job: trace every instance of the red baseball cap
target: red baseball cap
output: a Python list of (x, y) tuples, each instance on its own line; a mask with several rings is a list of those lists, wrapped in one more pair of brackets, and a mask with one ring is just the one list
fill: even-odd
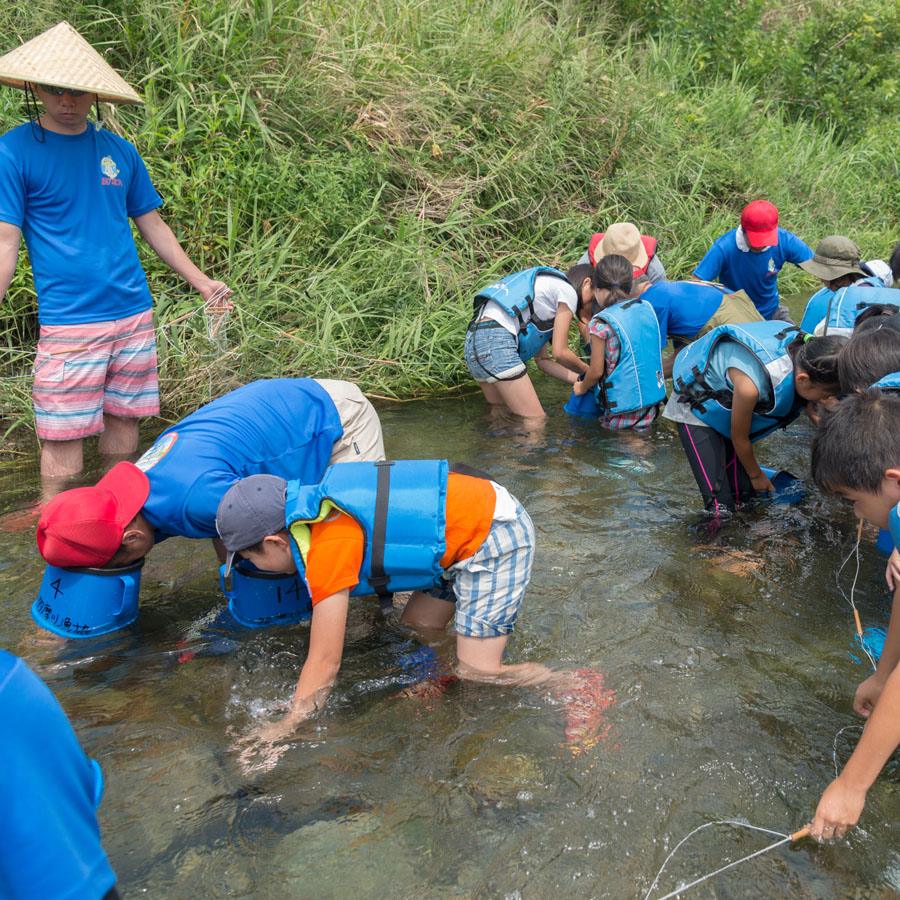
[(771, 203), (764, 200), (758, 200), (747, 204), (741, 214), (741, 225), (752, 247), (774, 246), (778, 244), (778, 209)]
[(47, 563), (54, 566), (101, 567), (109, 562), (121, 546), (125, 528), (143, 506), (149, 495), (149, 481), (145, 473), (130, 462), (119, 462), (95, 486), (71, 489), (60, 493), (48, 503), (38, 523), (36, 539), (39, 551)]

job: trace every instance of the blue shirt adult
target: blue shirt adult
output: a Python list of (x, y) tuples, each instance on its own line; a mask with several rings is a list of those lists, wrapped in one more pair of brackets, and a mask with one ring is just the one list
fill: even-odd
[(3, 838), (0, 842), (0, 896), (5, 900), (100, 900), (115, 886), (116, 877), (101, 846), (99, 826), (95, 812), (102, 796), (103, 782), (99, 766), (85, 755), (65, 714), (52, 693), (22, 660), (0, 649), (0, 795), (3, 799)]
[(82, 134), (70, 135), (43, 129), (43, 143), (36, 140), (28, 122), (0, 136), (0, 220), (21, 228), (29, 254), (38, 298), (38, 315), (41, 325), (79, 324), (123, 318), (151, 308), (152, 300), (128, 221), (163, 205), (140, 157), (131, 143), (90, 123)]
[(800, 238), (785, 229), (777, 228), (778, 243), (759, 252), (753, 252), (748, 245), (741, 228), (731, 230), (716, 240), (693, 272), (696, 277), (705, 281), (719, 281), (732, 290), (744, 290), (753, 301), (759, 312), (766, 319), (771, 319), (778, 310), (779, 300), (777, 276), (786, 261), (796, 265), (812, 258), (813, 252)]
[(651, 284), (641, 295), (641, 299), (647, 300), (653, 306), (659, 322), (661, 338), (664, 347), (668, 336), (681, 337), (692, 341), (701, 329), (718, 310), (723, 300), (724, 292), (719, 288), (694, 282), (679, 281)]
[(155, 531), (157, 541), (174, 534), (196, 539), (217, 537), (215, 518), (220, 499), (235, 482), (251, 474), (269, 474), (310, 484), (318, 482), (329, 464), (334, 444), (343, 434), (343, 427), (333, 400), (314, 379), (269, 379), (252, 382), (207, 404), (161, 434), (136, 465), (145, 472), (150, 484), (150, 494), (141, 511)]

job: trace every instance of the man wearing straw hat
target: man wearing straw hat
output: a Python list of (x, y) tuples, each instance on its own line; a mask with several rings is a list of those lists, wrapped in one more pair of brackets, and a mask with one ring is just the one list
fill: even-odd
[[(159, 412), (152, 300), (131, 231), (131, 219), (154, 252), (208, 301), (225, 299), (230, 292), (224, 284), (208, 277), (192, 263), (157, 210), (163, 203), (133, 145), (87, 120), (92, 103), (142, 103), (140, 97), (68, 23), (62, 22), (0, 58), (0, 83), (24, 90), (30, 121), (0, 136), (0, 301), (6, 293), (16, 269), (21, 235), (25, 238), (37, 293), (40, 335), (34, 369), (33, 396), (38, 437), (42, 439), (41, 472), (44, 476), (70, 476), (82, 468), (82, 438), (100, 433), (100, 453), (118, 458), (132, 454), (138, 445), (138, 417)], [(38, 116), (37, 99), (45, 110)]]

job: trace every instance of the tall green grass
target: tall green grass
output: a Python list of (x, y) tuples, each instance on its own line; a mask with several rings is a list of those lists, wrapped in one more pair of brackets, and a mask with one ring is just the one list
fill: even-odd
[[(784, 108), (756, 92), (737, 68), (710, 81), (689, 51), (637, 36), (604, 4), (558, 0), (375, 0), (363, 5), (348, 0), (167, 2), (163, 0), (114, 0), (100, 7), (44, 1), (0, 9), (0, 30), (9, 46), (66, 17), (147, 97), (147, 107), (110, 110), (107, 125), (136, 143), (166, 204), (163, 213), (196, 263), (235, 288), (237, 308), (215, 340), (208, 339), (202, 314), (170, 324), (199, 306), (199, 300), (138, 241), (156, 303), (164, 405), (169, 416), (180, 415), (244, 380), (275, 375), (331, 376), (356, 380), (368, 392), (397, 398), (438, 393), (470, 385), (461, 350), (473, 292), (497, 274), (540, 263), (566, 266), (580, 257), (590, 233), (610, 221), (631, 219), (657, 238), (670, 277), (685, 276), (750, 198), (767, 197), (780, 207), (783, 225), (811, 243), (832, 232), (854, 235), (867, 256), (886, 255), (896, 236), (897, 214), (887, 186), (898, 179), (894, 145), (888, 133), (840, 142), (827, 124), (793, 121)], [(36, 336), (34, 291), (24, 259), (0, 314), (0, 379), (25, 373)], [(28, 379), (0, 380), (1, 430), (29, 421)], [(23, 121), (22, 94), (0, 87), (0, 128)], [(795, 269), (781, 275), (786, 290), (811, 284)]]

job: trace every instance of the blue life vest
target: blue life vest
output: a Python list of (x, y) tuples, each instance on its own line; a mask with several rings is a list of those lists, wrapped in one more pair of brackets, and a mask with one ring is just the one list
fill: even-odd
[(523, 362), (527, 362), (552, 338), (554, 319), (544, 321), (534, 318), (534, 286), (537, 275), (547, 275), (560, 278), (569, 284), (568, 280), (562, 272), (548, 267), (535, 267), (517, 273), (499, 281), (479, 291), (474, 300), (476, 316), (487, 301), (493, 301), (516, 320), (518, 327), (518, 353)]
[(900, 392), (900, 372), (894, 372), (882, 377), (870, 387), (876, 387), (888, 392), (895, 393)]
[(800, 326), (803, 331), (811, 334), (823, 320), (827, 320), (824, 334), (849, 336), (860, 313), (868, 307), (877, 304), (890, 304), (897, 305), (900, 311), (900, 290), (885, 288), (883, 282), (874, 275), (862, 279), (847, 287), (841, 288), (836, 292), (824, 287), (811, 297), (807, 303)]
[(306, 583), (306, 560), (309, 544), (309, 529), (302, 526), (323, 520), (334, 507), (349, 514), (364, 531), (364, 552), (358, 585), (350, 592), (353, 596), (377, 594), (386, 615), (392, 610), (391, 594), (398, 591), (427, 590), (439, 583), (442, 573), (440, 561), (445, 552), (446, 497), (449, 466), (446, 460), (416, 460), (412, 461), (350, 462), (329, 466), (319, 484), (305, 485), (298, 481), (288, 481), (285, 516), (286, 524), (293, 538), (291, 545), (298, 572)]
[(756, 357), (767, 372), (769, 385), (757, 385), (762, 396), (765, 388), (771, 387), (772, 402), (765, 405), (759, 404), (752, 415), (749, 438), (754, 441), (793, 421), (802, 409), (803, 402), (794, 391), (793, 361), (786, 348), (800, 333), (798, 328), (779, 321), (764, 321), (737, 325), (729, 324), (718, 326), (699, 340), (689, 345), (675, 358), (673, 376), (674, 392), (690, 406), (693, 413), (707, 425), (726, 437), (731, 438), (731, 408), (733, 397), (732, 391), (710, 389), (705, 377), (709, 369), (711, 356), (717, 344), (723, 340), (733, 340), (747, 347)]
[(620, 356), (612, 374), (604, 377), (594, 390), (606, 415), (617, 415), (655, 405), (665, 399), (665, 379), (663, 375), (660, 347), (661, 338), (657, 316), (651, 303), (637, 298), (607, 306), (593, 317), (607, 323), (613, 328), (620, 342)]
[(889, 516), (889, 531), (895, 548), (900, 548), (900, 504), (891, 509)]

